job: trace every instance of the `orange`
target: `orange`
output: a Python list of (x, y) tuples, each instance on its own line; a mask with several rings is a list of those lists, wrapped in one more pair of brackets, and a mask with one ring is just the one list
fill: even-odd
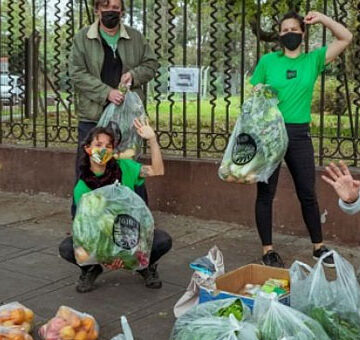
[(87, 340), (88, 336), (87, 332), (83, 330), (81, 330), (75, 334), (74, 340)]
[(95, 325), (95, 322), (93, 318), (89, 317), (84, 317), (81, 321), (81, 323), (84, 328), (87, 332), (89, 332), (94, 329)]
[(25, 313), (23, 309), (21, 308), (17, 308), (19, 309), (15, 309), (10, 312), (10, 318), (14, 323), (15, 324), (22, 324), (24, 322), (25, 318)]
[(9, 327), (14, 326), (14, 322), (11, 320), (7, 320), (9, 321), (6, 321), (2, 323), (2, 326), (7, 327)]
[(60, 331), (60, 335), (61, 339), (66, 340), (73, 340), (75, 336), (75, 330), (70, 326), (64, 326)]
[(20, 333), (9, 333), (8, 336), (9, 339), (12, 340), (24, 340), (24, 335)]
[(28, 322), (23, 322), (22, 326), (21, 324), (21, 329), (25, 331), (27, 333), (29, 333), (31, 330), (31, 324)]
[(70, 325), (75, 329), (79, 328), (81, 325), (81, 320), (76, 314), (72, 314), (70, 319), (69, 322), (70, 320)]
[(88, 340), (96, 340), (98, 337), (98, 332), (94, 329), (90, 332), (89, 332), (88, 336)]
[(31, 323), (33, 321), (34, 315), (33, 311), (29, 309), (26, 308), (25, 311), (25, 318), (27, 322)]
[(89, 258), (89, 255), (83, 247), (78, 247), (76, 248), (75, 249), (75, 256), (78, 263), (82, 263), (86, 262)]
[(57, 313), (57, 316), (61, 317), (62, 319), (66, 321), (70, 320), (73, 313), (72, 312), (70, 309), (64, 306), (60, 307), (60, 308)]

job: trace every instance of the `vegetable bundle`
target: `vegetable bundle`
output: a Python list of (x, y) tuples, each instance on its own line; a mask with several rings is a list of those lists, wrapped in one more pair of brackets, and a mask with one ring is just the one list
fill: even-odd
[(246, 306), (245, 308), (239, 299), (226, 299), (207, 302), (196, 306), (192, 308), (186, 313), (177, 319), (169, 340), (258, 340), (256, 327), (246, 321), (249, 317), (250, 313)]
[(142, 199), (135, 193), (128, 188), (118, 183), (115, 183), (92, 191), (83, 195), (80, 201), (73, 224), (73, 234), (75, 254), (76, 259), (79, 265), (86, 265), (100, 263), (110, 263), (119, 258), (123, 261), (125, 269), (134, 270), (148, 267), (153, 239), (154, 225), (154, 221), (151, 213)]
[(282, 160), (286, 152), (288, 143), (288, 138), (283, 118), (281, 113), (277, 107), (278, 100), (276, 95), (270, 87), (265, 85), (260, 88), (256, 93), (245, 102), (242, 107), (242, 114), (238, 117), (223, 158), (218, 174), (221, 179), (227, 182), (231, 182), (248, 184), (258, 182), (266, 182)]

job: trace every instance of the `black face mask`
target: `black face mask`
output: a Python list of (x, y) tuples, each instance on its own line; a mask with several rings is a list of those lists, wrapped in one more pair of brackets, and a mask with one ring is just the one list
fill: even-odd
[(101, 14), (101, 21), (105, 27), (111, 29), (119, 25), (120, 21), (120, 12), (116, 11), (102, 11)]
[(301, 44), (302, 40), (302, 35), (303, 34), (299, 33), (290, 32), (283, 35), (279, 36), (279, 39), (282, 45), (286, 48), (291, 51), (293, 51)]

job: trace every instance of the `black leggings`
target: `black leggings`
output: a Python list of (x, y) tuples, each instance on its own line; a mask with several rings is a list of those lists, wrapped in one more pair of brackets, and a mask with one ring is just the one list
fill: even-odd
[[(155, 263), (172, 248), (172, 239), (168, 233), (160, 229), (154, 229), (154, 236), (152, 248), (150, 258), (150, 265)], [(60, 256), (69, 262), (77, 265), (74, 253), (73, 243), (73, 239), (71, 236), (64, 239), (59, 246), (59, 250)], [(87, 266), (78, 266), (85, 272), (94, 266), (91, 265)]]
[[(286, 124), (286, 127), (289, 139), (289, 145), (285, 156), (285, 160), (295, 185), (297, 196), (301, 204), (303, 218), (308, 230), (313, 243), (321, 243), (323, 239), (322, 234), (319, 209), (315, 191), (315, 169), (314, 152), (308, 124)], [(273, 199), (275, 195), (280, 171), (280, 164), (269, 180), (268, 184), (261, 182), (257, 183), (256, 216), (256, 221), (258, 230), (263, 246), (272, 245), (272, 207)]]

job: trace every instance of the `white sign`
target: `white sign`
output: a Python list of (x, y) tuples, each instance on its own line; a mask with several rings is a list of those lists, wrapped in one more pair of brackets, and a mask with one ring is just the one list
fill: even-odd
[(199, 68), (193, 67), (170, 67), (170, 92), (195, 92), (195, 93), (199, 92)]

